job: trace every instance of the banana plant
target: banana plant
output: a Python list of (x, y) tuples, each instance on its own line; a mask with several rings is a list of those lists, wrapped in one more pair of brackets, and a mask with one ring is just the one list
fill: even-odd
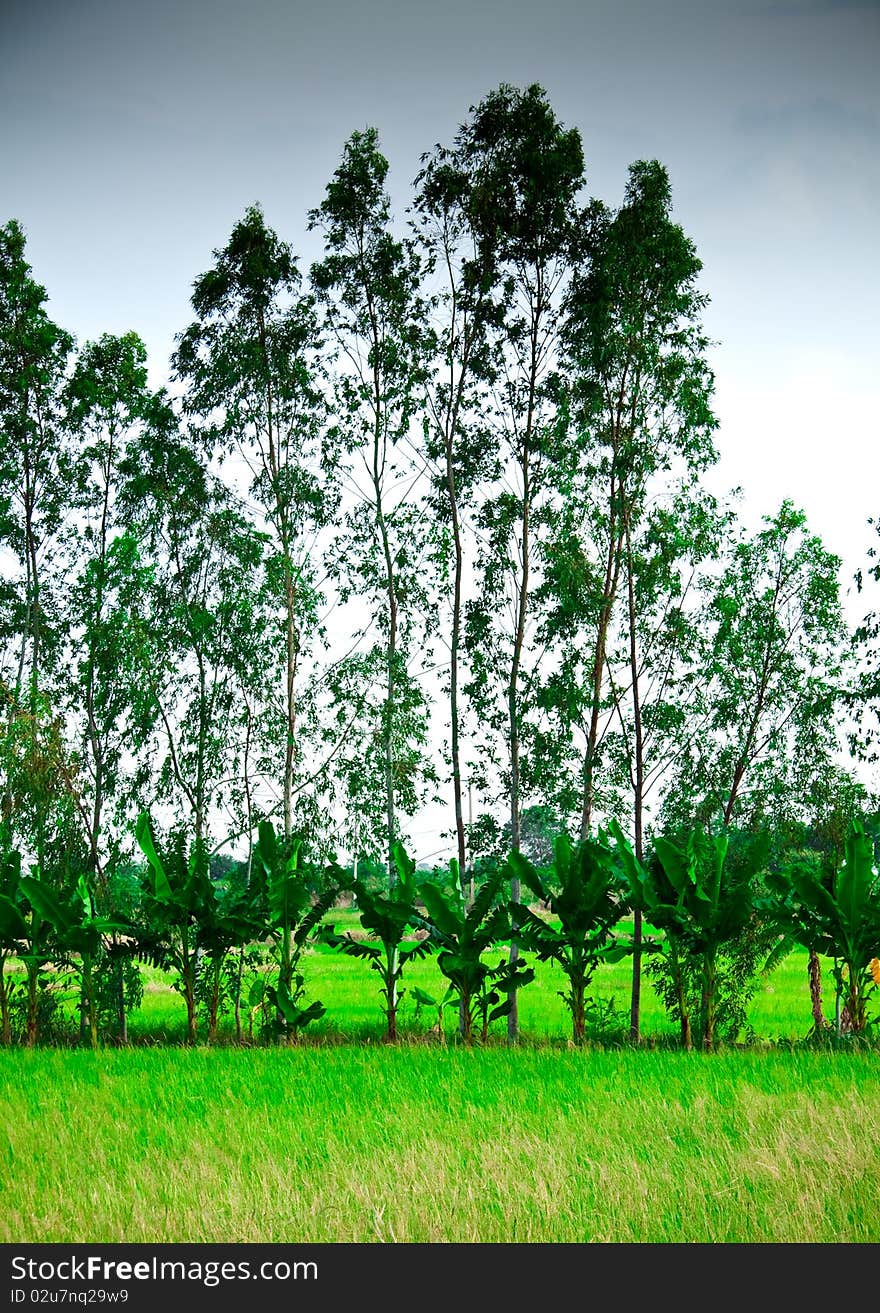
[(499, 866), (481, 886), (470, 907), (462, 889), (457, 858), (450, 862), (451, 893), (435, 881), (425, 881), (420, 887), (420, 897), (427, 911), (427, 923), (432, 944), (439, 950), (437, 959), (439, 970), (450, 983), (449, 999), (458, 1001), (461, 1038), (467, 1044), (473, 1043), (475, 1022), (481, 1022), (481, 1037), (485, 1040), (490, 1022), (510, 1014), (515, 991), (534, 979), (534, 971), (518, 957), (512, 964), (513, 976), (505, 960), (493, 968), (482, 956), (496, 944), (510, 940), (513, 933), (508, 909), (497, 901), (506, 883), (507, 871)]
[(303, 845), (301, 836), (295, 834), (286, 845), (279, 843), (270, 820), (264, 820), (259, 823), (256, 850), (258, 882), (264, 902), (263, 917), (274, 940), (278, 971), (274, 984), (261, 978), (255, 981), (250, 993), (249, 1002), (252, 1010), (268, 1004), (274, 1011), (276, 1033), (281, 1037), (293, 1037), (312, 1021), (324, 1015), (326, 1009), (319, 1000), (304, 1006), (305, 980), (298, 968), (306, 943), (337, 899), (342, 871), (332, 863), (327, 871), (331, 881), (317, 897), (313, 896), (308, 870), (303, 863)]
[(867, 1026), (867, 999), (876, 986), (872, 962), (880, 953), (880, 874), (874, 862), (873, 841), (860, 819), (854, 819), (845, 842), (843, 862), (826, 883), (820, 870), (796, 862), (787, 872), (768, 875), (768, 882), (780, 926), (803, 946), (835, 959), (838, 988), (845, 996), (844, 1008), (853, 1033), (863, 1033)]
[(21, 857), (19, 852), (11, 847), (7, 825), (3, 824), (0, 828), (0, 903), (0, 1036), (5, 1047), (12, 1043), (12, 1031), (10, 1011), (9, 983), (5, 974), (6, 964), (9, 958), (17, 955), (28, 936), (28, 924), (20, 904)]
[(618, 823), (612, 819), (608, 830), (616, 845), (616, 853), (626, 883), (628, 900), (631, 906), (640, 912), (647, 923), (664, 932), (661, 940), (644, 939), (642, 950), (660, 953), (665, 960), (666, 973), (671, 983), (671, 998), (680, 1028), (681, 1044), (687, 1051), (693, 1048), (693, 1029), (686, 974), (686, 955), (683, 942), (684, 931), (681, 916), (676, 909), (683, 894), (671, 884), (657, 856), (653, 854), (646, 865), (639, 862)]
[(371, 969), (379, 973), (387, 1025), (386, 1040), (394, 1043), (398, 1037), (398, 1008), (404, 992), (399, 987), (405, 966), (412, 960), (426, 956), (434, 949), (430, 936), (407, 948), (403, 946), (410, 928), (426, 929), (426, 920), (416, 908), (417, 887), (415, 879), (415, 862), (408, 857), (400, 841), (396, 840), (392, 846), (392, 856), (397, 878), (393, 887), (386, 894), (371, 891), (361, 879), (353, 882), (362, 926), (376, 942), (366, 942), (353, 938), (349, 931), (339, 936), (331, 926), (325, 937), (335, 947), (346, 954), (368, 961)]
[(64, 908), (48, 884), (32, 875), (22, 875), (20, 853), (11, 846), (8, 827), (4, 825), (0, 830), (0, 997), (3, 1043), (11, 1043), (11, 1020), (9, 1012), (9, 990), (3, 974), (7, 957), (15, 955), (25, 967), (26, 1012), (25, 1044), (32, 1048), (39, 1040), (39, 1009), (40, 987), (45, 969), (59, 957), (59, 930), (75, 923), (76, 915)]
[(197, 944), (200, 956), (198, 970), (201, 974), (207, 997), (207, 1042), (214, 1045), (218, 1035), (221, 993), (225, 966), (232, 950), (241, 949), (265, 932), (265, 925), (260, 919), (248, 890), (231, 896), (215, 897), (208, 910), (208, 917), (197, 927)]
[(692, 1044), (692, 1031), (685, 994), (683, 969), (685, 958), (695, 958), (699, 964), (700, 982), (699, 1038), (703, 1049), (715, 1047), (719, 953), (745, 931), (756, 909), (753, 881), (763, 864), (763, 851), (757, 847), (736, 873), (725, 867), (730, 838), (725, 830), (710, 836), (694, 829), (676, 842), (665, 836), (654, 840), (654, 859), (645, 864), (638, 862), (616, 822), (609, 827), (628, 883), (631, 904), (641, 910), (649, 923), (667, 934), (667, 950), (676, 973), (683, 1044), (689, 1048)]
[(98, 1046), (98, 1015), (95, 972), (108, 936), (128, 930), (128, 926), (98, 915), (93, 895), (84, 874), (80, 874), (73, 889), (65, 893), (59, 893), (43, 880), (32, 877), (21, 877), (22, 891), (33, 909), (51, 929), (51, 939), (54, 962), (72, 970), (79, 979), (80, 1013), (83, 1031), (88, 1034), (91, 1047)]
[[(25, 1044), (32, 1048), (39, 1040), (39, 1002), (42, 973), (59, 956), (57, 928), (67, 921), (52, 890), (35, 876), (21, 876), (19, 853), (8, 854), (4, 862), (3, 880), (5, 892), (0, 897), (0, 935), (25, 967), (26, 1011)], [(8, 1009), (5, 1024), (9, 1026)]]
[(207, 852), (202, 842), (196, 842), (188, 857), (183, 834), (175, 836), (163, 860), (155, 846), (148, 811), (141, 811), (135, 831), (137, 841), (147, 860), (148, 870), (144, 885), (147, 929), (141, 936), (141, 950), (158, 962), (163, 961), (177, 972), (177, 987), (184, 999), (187, 1012), (187, 1044), (195, 1044), (197, 1039), (197, 1015), (196, 982), (199, 953), (199, 929), (210, 922), (216, 912), (216, 895), (210, 879)]
[(521, 853), (512, 852), (507, 860), (510, 869), (559, 922), (558, 927), (523, 904), (513, 903), (512, 910), (518, 925), (518, 942), (540, 960), (556, 962), (567, 976), (568, 990), (559, 992), (571, 1014), (574, 1044), (585, 1042), (586, 991), (600, 962), (620, 959), (629, 949), (616, 941), (612, 930), (629, 908), (621, 892), (618, 867), (610, 847), (600, 839), (585, 839), (575, 846), (564, 832), (554, 842), (554, 862), (544, 873)]

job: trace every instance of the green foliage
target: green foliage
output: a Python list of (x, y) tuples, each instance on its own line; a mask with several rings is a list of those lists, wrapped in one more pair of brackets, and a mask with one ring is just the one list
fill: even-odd
[[(277, 1036), (293, 1037), (308, 1024), (324, 1015), (325, 1009), (320, 1000), (304, 1005), (305, 980), (298, 968), (304, 948), (338, 895), (339, 883), (328, 884), (317, 896), (312, 893), (314, 874), (302, 861), (302, 837), (296, 835), (280, 843), (269, 820), (260, 821), (255, 853), (260, 873), (257, 883), (261, 900), (262, 915), (275, 945), (277, 976), (272, 984), (262, 976), (252, 987), (249, 997), (251, 1009), (265, 1004), (274, 1011), (274, 1023)], [(342, 872), (333, 867), (330, 875), (342, 876)]]
[(37, 971), (32, 992), (30, 977), (10, 979), (7, 986), (8, 996), (7, 1000), (9, 1033), (8, 1044), (21, 1044), (31, 1047), (36, 1044), (69, 1047), (77, 1041), (78, 1027), (65, 1004), (70, 976), (51, 967)]
[(187, 1010), (187, 1040), (194, 1045), (197, 1037), (197, 1003), (195, 991), (201, 927), (211, 924), (216, 914), (216, 895), (208, 873), (208, 856), (203, 843), (196, 839), (188, 855), (184, 831), (179, 830), (171, 835), (163, 858), (154, 842), (148, 812), (141, 811), (136, 828), (136, 839), (149, 865), (144, 881), (144, 908), (145, 923), (139, 934), (141, 952), (155, 960), (165, 962), (177, 972), (175, 987), (183, 994)]
[(100, 1032), (120, 1041), (124, 1038), (128, 1015), (142, 1007), (144, 995), (144, 981), (140, 966), (128, 944), (124, 943), (120, 946), (126, 951), (113, 951), (113, 945), (98, 959), (94, 974), (94, 1007)]
[[(753, 1038), (749, 1015), (751, 1002), (760, 983), (768, 969), (768, 957), (773, 945), (773, 937), (757, 917), (752, 919), (742, 933), (734, 940), (718, 949), (715, 970), (715, 1032), (719, 1040), (733, 1044), (743, 1036), (747, 1041)], [(691, 952), (680, 952), (677, 945), (668, 941), (647, 955), (644, 970), (647, 978), (660, 998), (669, 1016), (679, 1023), (685, 1048), (690, 1046), (690, 1019), (700, 1015), (703, 973), (700, 958)]]
[[(731, 836), (726, 832), (709, 835), (694, 829), (680, 838), (657, 837), (653, 854), (645, 865), (637, 860), (618, 825), (613, 822), (610, 828), (629, 889), (630, 900), (650, 925), (665, 932), (664, 965), (655, 971), (663, 983), (663, 994), (681, 1026), (682, 1042), (689, 1049), (692, 1041), (693, 981), (699, 979), (698, 1043), (711, 1049), (717, 1041), (720, 990), (726, 993), (725, 1011), (730, 1028), (736, 1016), (742, 1017), (746, 999), (735, 987), (751, 979), (747, 952), (740, 957), (733, 946), (753, 929), (756, 906), (755, 877), (765, 864), (764, 845), (757, 845), (735, 865), (725, 865)], [(723, 987), (719, 982), (721, 956), (726, 950), (728, 961)]]
[[(41, 998), (47, 987), (58, 982), (60, 976), (79, 979), (81, 1028), (88, 1033), (93, 1047), (97, 1042), (97, 1016), (94, 999), (94, 970), (103, 950), (105, 936), (122, 927), (96, 914), (94, 899), (83, 874), (63, 867), (44, 871), (34, 864), (29, 875), (21, 874), (21, 854), (12, 847), (9, 825), (0, 826), (0, 1000), (4, 1043), (11, 1042), (13, 1028), (9, 984), (3, 973), (7, 956), (14, 954), (26, 969), (24, 997), (26, 1043), (31, 1046), (38, 1041), (43, 1010)], [(50, 871), (56, 880), (47, 878)]]
[(836, 772), (840, 701), (847, 658), (840, 594), (839, 561), (808, 528), (805, 514), (786, 500), (754, 535), (738, 530), (726, 544), (720, 574), (704, 597), (697, 627), (703, 639), (696, 652), (699, 662), (692, 679), (701, 731), (686, 744), (678, 761), (664, 815), (665, 825), (680, 825), (695, 817), (705, 826), (720, 813), (724, 824), (754, 825), (771, 816), (776, 825), (808, 815), (812, 798), (826, 790), (826, 780)]
[(571, 1013), (574, 1042), (580, 1045), (585, 1039), (585, 994), (599, 962), (612, 960), (626, 951), (615, 941), (611, 931), (628, 909), (621, 892), (618, 869), (613, 852), (603, 838), (584, 840), (575, 846), (564, 832), (555, 839), (552, 867), (542, 871), (521, 853), (512, 852), (508, 859), (509, 870), (516, 873), (537, 900), (548, 908), (551, 921), (521, 903), (514, 903), (512, 910), (517, 924), (516, 937), (525, 950), (533, 952), (539, 960), (556, 962), (567, 976), (568, 989), (562, 996)]
[(520, 958), (509, 964), (502, 959), (494, 968), (484, 960), (484, 955), (497, 944), (510, 941), (513, 933), (508, 908), (497, 903), (507, 882), (507, 872), (502, 866), (487, 876), (469, 906), (462, 890), (457, 860), (451, 859), (449, 886), (445, 887), (435, 880), (423, 881), (418, 895), (425, 906), (430, 937), (438, 952), (437, 963), (442, 974), (449, 982), (449, 996), (458, 1004), (461, 1034), (465, 1043), (472, 1043), (476, 1023), (480, 1024), (481, 1037), (485, 1039), (491, 1022), (509, 1015), (516, 990), (533, 980), (534, 972)]
[(426, 929), (426, 921), (416, 906), (418, 888), (415, 876), (415, 862), (409, 858), (401, 842), (397, 839), (391, 847), (396, 879), (390, 890), (385, 893), (374, 891), (358, 879), (353, 883), (362, 925), (368, 939), (355, 938), (350, 931), (339, 936), (331, 926), (326, 933), (325, 940), (344, 953), (367, 961), (371, 969), (379, 974), (387, 1024), (386, 1037), (392, 1043), (398, 1038), (398, 1009), (404, 991), (400, 989), (400, 981), (407, 962), (429, 955), (434, 946), (428, 937), (408, 947), (403, 947), (409, 931), (414, 928)]
[(796, 861), (787, 869), (768, 878), (774, 901), (773, 906), (781, 928), (806, 947), (836, 960), (838, 991), (844, 994), (849, 1027), (856, 1034), (863, 1034), (868, 1024), (867, 1003), (876, 986), (876, 978), (871, 968), (872, 960), (880, 957), (880, 873), (874, 861), (874, 844), (861, 819), (854, 818), (845, 842), (843, 862), (833, 870), (829, 879), (815, 863)]
[(80, 872), (74, 886), (59, 894), (43, 881), (31, 878), (21, 879), (21, 888), (33, 907), (51, 927), (54, 963), (65, 967), (78, 978), (80, 994), (79, 1006), (81, 1030), (88, 1035), (92, 1048), (97, 1046), (99, 1034), (99, 1015), (96, 994), (97, 971), (105, 953), (105, 946), (110, 936), (132, 930), (127, 923), (101, 915), (97, 910), (95, 900), (84, 874)]

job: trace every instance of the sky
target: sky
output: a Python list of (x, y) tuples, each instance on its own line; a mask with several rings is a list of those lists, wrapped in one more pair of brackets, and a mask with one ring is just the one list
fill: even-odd
[[(80, 341), (135, 329), (147, 343), (153, 384), (165, 383), (174, 336), (188, 325), (190, 288), (249, 204), (260, 202), (268, 221), (301, 257), (303, 271), (320, 253), (305, 216), (319, 202), (351, 131), (375, 125), (390, 166), (389, 189), (402, 216), (422, 152), (450, 139), (472, 105), (501, 82), (543, 85), (560, 120), (583, 134), (587, 193), (618, 205), (631, 161), (657, 157), (670, 173), (675, 218), (697, 245), (716, 387), (720, 460), (709, 481), (715, 492), (742, 485), (744, 518), (753, 525), (787, 496), (806, 511), (809, 525), (840, 558), (845, 589), (876, 536), (866, 519), (880, 513), (880, 264), (877, 253), (880, 206), (880, 0), (479, 0), (325, 0), (320, 4), (285, 0), (0, 0), (0, 222), (16, 217), (26, 230), (28, 262), (49, 293), (49, 312)], [(865, 609), (854, 597), (847, 603), (854, 618)]]

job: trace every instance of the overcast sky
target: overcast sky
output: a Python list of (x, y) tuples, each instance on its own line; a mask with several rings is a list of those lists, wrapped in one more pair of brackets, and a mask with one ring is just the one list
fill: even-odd
[(488, 1), (370, 0), (306, 4), (299, 0), (0, 0), (0, 219), (15, 217), (26, 227), (30, 262), (49, 291), (51, 314), (81, 340), (133, 328), (147, 341), (154, 382), (164, 381), (173, 337), (189, 320), (189, 288), (250, 202), (260, 201), (270, 222), (309, 263), (318, 254), (305, 225), (352, 130), (375, 124), (391, 166), (391, 188), (402, 211), (423, 149), (449, 139), (471, 105), (501, 81), (542, 83), (561, 119), (584, 135), (588, 192), (616, 204), (632, 160), (658, 157), (670, 170), (676, 218), (696, 242), (711, 303), (705, 322), (713, 340), (722, 459), (715, 485), (742, 484), (755, 515), (771, 510), (787, 494), (803, 505), (816, 529), (854, 569), (870, 540), (866, 516), (880, 511), (878, 269), (880, 194), (880, 0), (594, 0)]
[(791, 496), (843, 563), (847, 584), (873, 538), (866, 517), (880, 514), (880, 357), (878, 247), (880, 203), (880, 0), (444, 0), (322, 0), (58, 0), (0, 0), (0, 221), (16, 217), (26, 229), (30, 264), (50, 295), (50, 314), (81, 341), (134, 328), (148, 344), (153, 383), (165, 382), (173, 336), (189, 323), (189, 288), (248, 204), (259, 201), (270, 224), (310, 263), (319, 253), (305, 228), (352, 130), (375, 125), (390, 163), (390, 187), (399, 211), (406, 205), (421, 152), (450, 138), (472, 104), (500, 82), (543, 84), (560, 119), (583, 133), (589, 193), (616, 205), (633, 159), (659, 158), (671, 175), (675, 217), (697, 244), (710, 303), (705, 321), (714, 346), (721, 462), (711, 481), (716, 492), (741, 483), (752, 520)]

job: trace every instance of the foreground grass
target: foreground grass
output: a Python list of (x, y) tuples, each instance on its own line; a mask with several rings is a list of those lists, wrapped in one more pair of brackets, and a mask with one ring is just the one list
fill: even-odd
[(608, 1241), (877, 1242), (880, 1238), (880, 1061), (877, 1054), (768, 1050), (699, 1055), (657, 1050), (459, 1049), (414, 1045), (241, 1050), (15, 1051), (0, 1054), (0, 1094), (4, 1198), (0, 1235), (2, 1242)]

